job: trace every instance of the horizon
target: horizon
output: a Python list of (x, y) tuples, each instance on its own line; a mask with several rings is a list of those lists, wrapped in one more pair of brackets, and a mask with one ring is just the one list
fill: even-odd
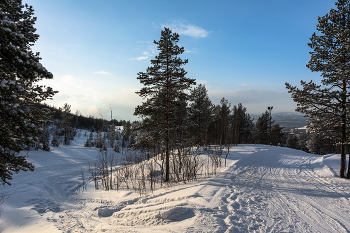
[(162, 28), (167, 27), (180, 35), (179, 45), (184, 47), (186, 51), (180, 57), (190, 61), (183, 68), (188, 72), (187, 77), (196, 79), (197, 83), (205, 84), (210, 98), (214, 104), (218, 104), (223, 96), (232, 106), (241, 103), (250, 114), (263, 114), (268, 106), (274, 106), (275, 112), (295, 112), (296, 105), (291, 98), (283, 83), (288, 82), (292, 85), (299, 85), (300, 80), (320, 81), (320, 73), (313, 73), (305, 66), (309, 59), (311, 49), (307, 45), (309, 38), (316, 31), (317, 17), (325, 15), (330, 9), (335, 7), (334, 1), (326, 0), (295, 1), (276, 4), (273, 0), (248, 2), (236, 1), (214, 1), (188, 2), (181, 0), (176, 3), (153, 1), (139, 1), (127, 2), (107, 0), (102, 2), (88, 1), (70, 1), (66, 0), (45, 2), (38, 0), (28, 0), (23, 2), (33, 6), (37, 20), (35, 26), (40, 37), (33, 47), (33, 52), (40, 52), (43, 66), (54, 75), (54, 79), (40, 82), (60, 92), (51, 100), (44, 102), (59, 108), (68, 102), (72, 107), (72, 112), (79, 110), (83, 115), (101, 117), (108, 120), (112, 109), (114, 118), (133, 121), (141, 119), (133, 115), (135, 107), (141, 103), (142, 99), (135, 92), (140, 90), (142, 86), (137, 79), (137, 73), (145, 71), (158, 52), (152, 42), (159, 39)]

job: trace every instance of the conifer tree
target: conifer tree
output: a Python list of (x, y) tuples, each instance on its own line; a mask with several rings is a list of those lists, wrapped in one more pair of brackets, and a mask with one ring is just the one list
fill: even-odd
[(59, 131), (60, 136), (63, 136), (63, 141), (64, 145), (70, 145), (70, 143), (73, 138), (73, 131), (72, 122), (73, 116), (71, 113), (71, 105), (65, 103), (63, 107), (61, 109), (60, 107), (61, 115), (61, 121), (59, 125), (60, 128)]
[(49, 127), (47, 126), (45, 126), (43, 130), (43, 132), (39, 137), (39, 143), (41, 143), (39, 150), (40, 149), (41, 149), (45, 151), (50, 151), (50, 145), (49, 147), (50, 141), (50, 136)]
[(188, 94), (184, 91), (190, 89), (190, 85), (195, 85), (195, 81), (196, 80), (184, 77), (187, 73), (183, 67), (189, 60), (183, 60), (177, 56), (181, 54), (185, 51), (183, 47), (178, 47), (179, 36), (177, 33), (173, 33), (169, 28), (164, 28), (161, 33), (161, 37), (159, 41), (154, 41), (160, 54), (151, 61), (152, 66), (148, 67), (146, 72), (138, 72), (138, 78), (144, 86), (137, 94), (138, 94), (146, 100), (142, 104), (136, 107), (134, 115), (139, 116), (144, 120), (139, 128), (159, 133), (165, 148), (165, 182), (169, 181), (170, 166), (169, 168), (171, 131), (174, 130), (175, 124), (174, 113), (177, 109), (178, 101), (185, 99), (188, 99)]
[(300, 149), (298, 142), (298, 139), (296, 135), (294, 134), (292, 134), (286, 141), (288, 147), (291, 148), (296, 149)]
[(209, 125), (212, 119), (211, 118), (212, 113), (213, 105), (207, 93), (207, 89), (206, 89), (205, 85), (200, 84), (191, 91), (191, 103), (189, 108), (189, 112), (191, 125), (190, 124), (193, 143), (198, 146), (202, 146), (207, 143), (208, 137), (208, 131)]
[(87, 139), (87, 140), (84, 145), (86, 147), (93, 147), (94, 145), (93, 132), (91, 131), (88, 138)]
[(232, 141), (235, 145), (244, 143), (248, 143), (251, 142), (252, 138), (252, 133), (254, 125), (253, 126), (253, 121), (247, 111), (246, 107), (244, 107), (240, 102), (237, 107), (236, 105), (235, 105), (232, 110)]
[(1, 0), (0, 3), (0, 177), (3, 183), (9, 184), (14, 172), (33, 170), (34, 166), (23, 157), (17, 154), (27, 145), (37, 142), (38, 137), (43, 131), (43, 127), (49, 119), (50, 110), (34, 108), (33, 104), (38, 103), (52, 97), (55, 93), (51, 88), (36, 84), (43, 79), (52, 79), (53, 75), (44, 68), (40, 62), (40, 58), (39, 53), (32, 52), (32, 47), (39, 37), (34, 26), (36, 20), (32, 6), (23, 5), (21, 0)]
[(261, 144), (269, 144), (270, 134), (269, 125), (270, 127), (270, 115), (268, 111), (266, 110), (257, 120), (256, 124), (255, 125), (255, 139), (256, 143)]
[[(336, 132), (341, 151), (340, 173), (340, 177), (345, 177), (346, 163), (346, 144), (349, 142), (347, 136), (349, 98), (350, 78), (350, 0), (339, 0), (335, 3), (338, 8), (329, 10), (331, 11), (324, 16), (317, 18), (319, 23), (315, 26), (321, 35), (314, 33), (310, 39), (312, 41), (308, 44), (313, 51), (310, 52), (311, 57), (306, 66), (313, 72), (321, 72), (322, 79), (321, 81), (322, 85), (318, 85), (311, 81), (309, 82), (301, 81), (302, 90), (286, 82), (286, 86), (294, 101), (299, 104), (296, 110), (311, 118), (308, 126), (315, 131), (331, 131)], [(348, 169), (347, 178), (350, 178), (350, 169)]]
[(94, 143), (96, 148), (98, 148), (102, 149), (105, 143), (105, 141), (104, 136), (103, 136), (101, 131), (99, 131), (97, 135), (95, 143)]
[(271, 145), (275, 145), (275, 146), (279, 145), (284, 142), (283, 141), (284, 135), (282, 131), (285, 128), (283, 127), (282, 127), (278, 124), (276, 124), (271, 127), (270, 142)]
[(221, 134), (221, 116), (220, 118), (221, 106), (219, 105), (214, 105), (212, 109), (212, 113), (211, 120), (209, 125), (208, 134), (208, 140), (210, 144), (220, 144)]
[(109, 145), (111, 148), (114, 148), (115, 142), (117, 136), (116, 136), (117, 134), (115, 129), (115, 125), (113, 124), (112, 123), (109, 127), (108, 133), (108, 137)]
[(230, 107), (231, 109), (231, 104), (224, 98), (222, 98), (220, 102), (220, 110), (219, 114), (220, 118), (220, 145), (225, 145), (230, 143), (231, 141), (230, 135), (231, 136), (229, 132), (230, 128), (230, 122), (231, 112)]

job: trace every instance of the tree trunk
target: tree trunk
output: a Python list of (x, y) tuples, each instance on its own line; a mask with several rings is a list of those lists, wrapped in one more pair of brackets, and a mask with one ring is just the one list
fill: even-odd
[(350, 179), (350, 152), (349, 154), (350, 151), (350, 145), (346, 145), (348, 146), (345, 148), (347, 148), (347, 152), (349, 155), (349, 159), (348, 164), (347, 174), (346, 178), (349, 179)]
[[(170, 160), (169, 156), (170, 158), (169, 147), (169, 137), (167, 134), (166, 141), (166, 154), (165, 169), (165, 182), (169, 182), (170, 164)], [(170, 131), (166, 132), (169, 133), (169, 132)]]
[(341, 122), (341, 153), (340, 172), (340, 178), (345, 178), (346, 159), (346, 150), (345, 146), (346, 138), (346, 90), (346, 80), (343, 80), (342, 83), (342, 103)]
[[(165, 144), (166, 150), (166, 162), (165, 166), (166, 166), (165, 170), (166, 170), (165, 178), (165, 182), (169, 182), (170, 164), (170, 157), (169, 159), (170, 154), (169, 151), (170, 125), (169, 116), (170, 112), (169, 89), (170, 83), (169, 76), (169, 61), (167, 57), (166, 70), (166, 76), (167, 74), (166, 83), (166, 92), (167, 90), (166, 97), (166, 128), (167, 126), (166, 132), (166, 136), (165, 140), (166, 146)], [(168, 44), (167, 46), (167, 51), (168, 49)]]

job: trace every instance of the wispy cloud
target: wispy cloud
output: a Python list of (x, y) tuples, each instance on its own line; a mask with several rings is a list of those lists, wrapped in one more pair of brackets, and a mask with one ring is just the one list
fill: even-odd
[(148, 56), (139, 56), (141, 57), (133, 58), (131, 59), (134, 60), (140, 60), (138, 61), (143, 60), (144, 60), (148, 58)]
[[(153, 44), (149, 44), (151, 45), (148, 45), (146, 49), (142, 53), (143, 56), (140, 56), (135, 58), (131, 58), (131, 60), (138, 60), (138, 61), (147, 59), (153, 56), (157, 51), (157, 47)], [(151, 42), (146, 42), (149, 43)]]
[(197, 48), (193, 48), (189, 50), (185, 49), (185, 53), (198, 53), (198, 49)]
[(204, 86), (207, 82), (208, 81), (202, 80), (196, 80), (197, 85), (198, 84), (203, 84)]
[(112, 73), (104, 71), (98, 71), (93, 73), (97, 74), (110, 75), (112, 75)]
[(246, 83), (241, 83), (243, 84), (239, 84), (239, 86), (248, 87), (258, 86), (260, 85)]
[(66, 75), (62, 76), (59, 80), (59, 82), (60, 82), (64, 84), (71, 85), (75, 83), (76, 82), (75, 78), (71, 75)]
[(169, 28), (173, 31), (176, 32), (181, 35), (184, 35), (196, 38), (203, 38), (207, 37), (210, 33), (210, 32), (198, 26), (191, 24), (184, 20), (174, 20), (174, 21), (168, 24), (165, 24), (161, 26)]

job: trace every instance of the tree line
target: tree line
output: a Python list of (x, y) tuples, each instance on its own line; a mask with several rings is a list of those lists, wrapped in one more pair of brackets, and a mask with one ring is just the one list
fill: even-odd
[(134, 115), (139, 116), (142, 120), (132, 127), (137, 134), (135, 142), (131, 147), (135, 150), (140, 150), (147, 153), (149, 157), (155, 157), (159, 155), (164, 165), (164, 182), (170, 182), (171, 166), (178, 167), (178, 171), (182, 171), (183, 161), (189, 159), (183, 156), (193, 156), (184, 152), (192, 149), (208, 148), (212, 145), (218, 145), (218, 151), (222, 154), (225, 148), (228, 152), (232, 144), (250, 143), (255, 142), (264, 144), (279, 145), (282, 128), (278, 125), (272, 128), (270, 115), (267, 110), (254, 124), (247, 110), (241, 103), (233, 106), (223, 97), (218, 105), (214, 105), (209, 98), (205, 85), (200, 84), (196, 87), (195, 79), (187, 78), (184, 66), (189, 60), (183, 60), (178, 56), (185, 51), (184, 47), (178, 47), (179, 34), (173, 32), (168, 28), (164, 28), (161, 32), (160, 41), (153, 41), (160, 53), (151, 61), (151, 66), (147, 68), (145, 72), (138, 72), (138, 78), (144, 86), (137, 94), (144, 99), (143, 103), (135, 108)]

